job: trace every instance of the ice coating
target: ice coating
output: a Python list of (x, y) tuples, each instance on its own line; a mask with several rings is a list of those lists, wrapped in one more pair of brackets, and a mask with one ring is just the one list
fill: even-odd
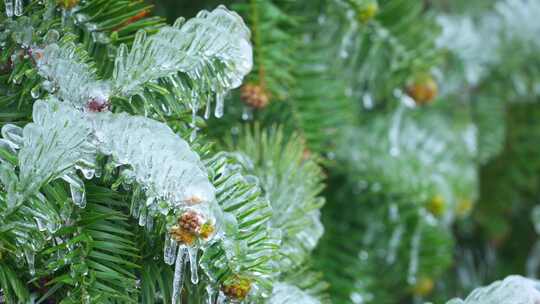
[(111, 155), (116, 166), (128, 165), (131, 170), (130, 175), (138, 184), (144, 185), (146, 197), (165, 200), (171, 203), (173, 208), (196, 203), (213, 201), (214, 197), (214, 188), (210, 183), (198, 155), (191, 150), (187, 142), (178, 137), (167, 125), (144, 117), (130, 115), (123, 113), (118, 114), (108, 113), (89, 113), (88, 115), (94, 123), (95, 135), (99, 152), (106, 155)]
[(284, 304), (288, 303), (303, 304), (318, 304), (321, 302), (312, 296), (306, 293), (297, 287), (293, 285), (286, 283), (280, 283), (282, 282), (274, 284), (272, 294), (267, 303), (270, 304)]
[(95, 69), (86, 62), (87, 60), (81, 52), (77, 52), (77, 47), (73, 42), (63, 43), (61, 47), (55, 43), (50, 44), (42, 50), (35, 50), (33, 55), (36, 61), (39, 74), (46, 79), (43, 87), (63, 101), (69, 103), (73, 106), (80, 109), (84, 108), (88, 101), (92, 99), (107, 100), (110, 94), (110, 86), (109, 82), (97, 79)]
[(223, 274), (237, 274), (249, 277), (256, 278), (251, 287), (251, 293), (266, 292), (265, 288), (270, 285), (270, 278), (276, 273), (272, 259), (273, 253), (272, 249), (280, 244), (280, 234), (269, 227), (269, 221), (272, 215), (272, 209), (267, 199), (262, 194), (256, 177), (242, 174), (242, 167), (231, 154), (222, 152), (205, 161), (205, 165), (209, 168), (213, 182), (216, 187), (216, 199), (220, 207), (224, 211), (221, 242), (215, 244), (206, 249), (201, 258), (201, 267), (209, 278), (216, 280)]
[(144, 117), (137, 117), (124, 114), (102, 113), (84, 113), (51, 97), (48, 101), (37, 101), (34, 105), (33, 117), (34, 122), (21, 129), (12, 125), (5, 126), (2, 131), (4, 141), (12, 149), (20, 148), (19, 155), (20, 175), (15, 187), (11, 187), (10, 196), (17, 200), (33, 196), (45, 182), (61, 177), (71, 185), (73, 201), (83, 208), (84, 204), (84, 184), (74, 170), (79, 169), (85, 178), (93, 178), (97, 153), (111, 156), (113, 165), (126, 167), (123, 173), (123, 180), (129, 184), (135, 182), (140, 185), (145, 195), (145, 206), (156, 212), (157, 208), (151, 209), (160, 202), (167, 202), (158, 210), (165, 214), (175, 208), (196, 205), (210, 217), (208, 209), (203, 206), (214, 201), (214, 188), (210, 182), (197, 154), (192, 151), (187, 143), (179, 137), (166, 125)]
[(229, 10), (222, 5), (210, 12), (202, 11), (195, 17), (185, 22), (181, 18), (171, 27), (163, 27), (154, 35), (147, 38), (144, 32), (137, 33), (132, 49), (128, 53), (127, 46), (121, 46), (118, 52), (113, 75), (115, 87), (125, 95), (132, 95), (137, 93), (141, 85), (147, 82), (173, 74), (179, 71), (186, 73), (196, 85), (205, 87), (206, 90), (210, 90), (218, 96), (222, 96), (225, 92), (240, 85), (243, 78), (252, 68), (252, 49), (249, 41), (250, 35), (249, 30), (239, 15)]
[(81, 113), (74, 112), (71, 108), (52, 99), (50, 102), (38, 101), (34, 104), (33, 113), (34, 122), (27, 125), (22, 130), (18, 127), (11, 125), (3, 126), (2, 133), (4, 139), (14, 147), (20, 148), (19, 155), (19, 179), (15, 188), (8, 193), (9, 197), (17, 201), (27, 198), (36, 193), (43, 184), (49, 181), (60, 177), (72, 175), (76, 165), (91, 166), (95, 159), (95, 155), (90, 142), (91, 130), (89, 125), (82, 117)]
[(540, 304), (540, 282), (535, 280), (515, 275), (511, 275), (501, 281), (497, 281), (485, 287), (481, 287), (474, 290), (465, 300), (455, 299), (448, 301), (447, 304)]

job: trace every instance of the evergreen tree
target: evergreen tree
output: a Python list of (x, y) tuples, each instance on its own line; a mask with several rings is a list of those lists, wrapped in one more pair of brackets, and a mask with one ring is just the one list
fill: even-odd
[(540, 85), (540, 3), (535, 0), (322, 0), (300, 1), (264, 0), (183, 1), (93, 0), (1, 0), (0, 25), (0, 303), (427, 303), (470, 304), (493, 303), (539, 303), (540, 295), (537, 277), (540, 265), (540, 207), (535, 207), (540, 188), (540, 152), (537, 147)]

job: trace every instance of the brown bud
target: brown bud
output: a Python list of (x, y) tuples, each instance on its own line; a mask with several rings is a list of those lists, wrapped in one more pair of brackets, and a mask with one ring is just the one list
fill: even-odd
[(178, 225), (183, 229), (188, 232), (193, 234), (197, 234), (200, 231), (202, 223), (202, 219), (200, 215), (197, 213), (193, 211), (188, 211), (184, 213), (183, 213), (178, 220)]
[(193, 243), (195, 239), (195, 235), (185, 230), (181, 227), (177, 225), (174, 225), (169, 232), (172, 238), (176, 241), (184, 244), (189, 245), (193, 244)]
[(424, 105), (429, 103), (435, 99), (438, 93), (438, 86), (436, 82), (433, 78), (429, 77), (428, 78), (416, 81), (407, 86), (406, 91), (409, 96), (414, 99), (417, 105)]
[(260, 85), (256, 84), (249, 84), (249, 83), (242, 86), (241, 91), (241, 99), (248, 105), (254, 108), (259, 109), (266, 107), (270, 101), (269, 96), (264, 87)]

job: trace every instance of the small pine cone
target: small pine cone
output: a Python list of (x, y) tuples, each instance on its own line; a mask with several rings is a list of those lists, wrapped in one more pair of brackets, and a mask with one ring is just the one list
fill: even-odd
[(169, 232), (172, 238), (176, 241), (187, 245), (192, 245), (195, 240), (195, 235), (185, 230), (181, 227), (177, 225), (174, 225)]
[(261, 85), (255, 84), (244, 84), (241, 89), (241, 99), (248, 105), (254, 108), (259, 109), (266, 107), (270, 101), (269, 96), (265, 89)]
[(201, 229), (202, 224), (202, 220), (201, 216), (197, 213), (193, 211), (188, 211), (184, 213), (183, 213), (178, 220), (178, 225), (184, 230), (192, 234), (198, 234)]
[(70, 9), (74, 7), (79, 4), (79, 0), (57, 0), (57, 4), (63, 8), (66, 9)]
[(417, 105), (424, 105), (429, 103), (433, 101), (436, 97), (438, 93), (438, 86), (436, 82), (433, 78), (430, 77), (422, 81), (417, 81), (407, 86), (406, 91), (409, 96), (414, 99)]
[(231, 280), (223, 285), (222, 288), (223, 293), (228, 297), (232, 299), (239, 300), (243, 300), (247, 296), (251, 289), (251, 282), (245, 278), (236, 277)]
[(214, 226), (210, 223), (206, 223), (201, 226), (201, 228), (199, 234), (203, 239), (207, 239), (213, 234), (215, 230)]

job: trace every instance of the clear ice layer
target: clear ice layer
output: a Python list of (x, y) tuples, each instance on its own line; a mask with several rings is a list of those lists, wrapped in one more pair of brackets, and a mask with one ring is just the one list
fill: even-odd
[(280, 283), (274, 283), (272, 294), (270, 298), (268, 299), (267, 304), (287, 304), (291, 303), (300, 304), (318, 304), (321, 302), (319, 300), (303, 291), (297, 287), (293, 285), (286, 283)]
[[(124, 95), (130, 96), (140, 92), (141, 86), (145, 83), (174, 74), (179, 71), (188, 75), (194, 85), (200, 86), (200, 89), (210, 91), (215, 94), (218, 101), (225, 92), (240, 85), (243, 78), (252, 68), (252, 50), (250, 42), (250, 32), (239, 15), (229, 10), (222, 5), (210, 12), (202, 11), (195, 17), (184, 22), (182, 18), (177, 21), (174, 26), (163, 27), (154, 35), (147, 37), (143, 30), (137, 33), (133, 46), (129, 52), (125, 45), (119, 47), (113, 75), (115, 86)], [(220, 116), (219, 101), (215, 116)]]
[(79, 169), (85, 178), (93, 178), (97, 153), (110, 156), (113, 165), (122, 169), (122, 179), (125, 184), (137, 183), (141, 187), (146, 199), (145, 203), (149, 210), (166, 214), (173, 209), (193, 205), (214, 202), (215, 191), (197, 154), (191, 150), (188, 144), (164, 124), (144, 117), (136, 117), (125, 114), (101, 113), (87, 113), (79, 111), (68, 105), (52, 98), (46, 101), (37, 101), (34, 105), (33, 117), (35, 121), (21, 129), (12, 125), (6, 125), (3, 129), (4, 142), (13, 149), (19, 149), (19, 162), (20, 174), (15, 187), (8, 187), (11, 191), (10, 196), (20, 200), (36, 194), (40, 187), (47, 182), (61, 177), (70, 184), (74, 201), (77, 205), (84, 206), (84, 184), (74, 169)]
[(536, 280), (530, 279), (515, 275), (512, 275), (501, 281), (496, 281), (488, 286), (475, 289), (465, 300), (455, 299), (448, 301), (447, 304), (536, 304), (540, 303), (540, 282)]

